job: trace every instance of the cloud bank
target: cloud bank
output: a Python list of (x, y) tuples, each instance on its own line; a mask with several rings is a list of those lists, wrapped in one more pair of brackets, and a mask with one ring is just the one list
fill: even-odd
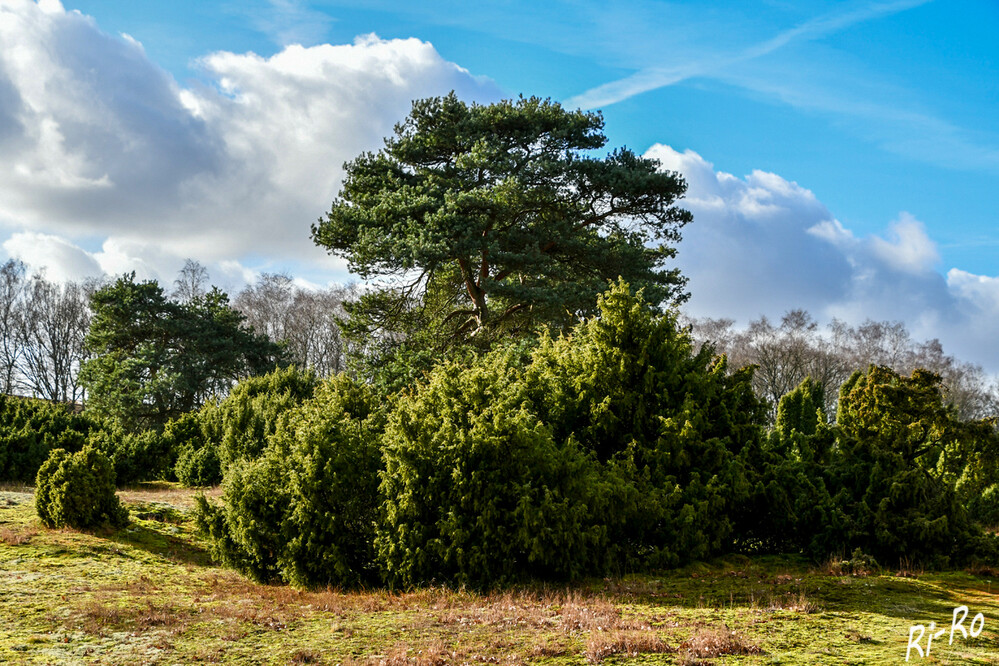
[[(0, 224), (21, 235), (10, 238), (4, 248), (34, 265), (62, 261), (51, 273), (74, 276), (98, 263), (102, 268), (126, 266), (169, 278), (186, 256), (210, 263), (263, 257), (343, 273), (342, 267), (310, 242), (309, 227), (327, 208), (341, 181), (343, 162), (366, 150), (377, 149), (415, 99), (454, 91), (466, 99), (491, 100), (500, 96), (493, 84), (442, 58), (431, 44), (416, 39), (384, 40), (369, 34), (348, 45), (288, 46), (271, 57), (220, 52), (205, 56), (198, 64), (206, 83), (184, 89), (147, 57), (141, 45), (126, 35), (112, 36), (102, 32), (92, 18), (64, 9), (58, 1), (4, 0), (0, 9), (0, 214)], [(82, 249), (93, 238), (106, 239), (100, 251)]]
[(821, 319), (835, 317), (856, 323), (867, 319), (903, 321), (918, 339), (940, 338), (948, 352), (983, 365), (989, 372), (999, 372), (999, 341), (993, 334), (999, 324), (999, 277), (975, 275), (955, 268), (941, 274), (937, 246), (917, 219), (903, 210), (882, 234), (857, 238), (807, 189), (776, 174), (756, 170), (743, 178), (715, 170), (712, 164), (693, 151), (680, 152), (658, 143), (645, 154), (660, 161), (664, 169), (680, 172), (687, 179), (688, 189), (682, 204), (694, 214), (694, 222), (685, 228), (677, 260), (689, 280), (691, 299), (687, 308), (692, 316), (731, 317), (744, 323), (763, 314), (775, 319), (792, 308), (805, 308)]

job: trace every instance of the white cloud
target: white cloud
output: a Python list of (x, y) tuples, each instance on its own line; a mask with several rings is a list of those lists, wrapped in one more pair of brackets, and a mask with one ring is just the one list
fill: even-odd
[(812, 192), (773, 173), (755, 171), (743, 179), (717, 170), (694, 151), (680, 152), (658, 143), (645, 154), (660, 160), (664, 168), (682, 173), (689, 185), (683, 205), (693, 212), (694, 222), (685, 228), (678, 256), (679, 265), (690, 280), (688, 287), (692, 295), (687, 309), (693, 316), (732, 317), (744, 323), (763, 314), (774, 318), (793, 308), (804, 308), (821, 318), (837, 317), (856, 323), (868, 319), (904, 321), (917, 338), (940, 338), (950, 353), (982, 364), (992, 372), (999, 371), (999, 341), (993, 334), (999, 324), (999, 277), (980, 276), (952, 268), (945, 277), (937, 269), (940, 259), (937, 246), (914, 216), (903, 211), (882, 235), (857, 237), (828, 211)]
[[(341, 164), (365, 150), (377, 149), (416, 98), (456, 91), (463, 97), (484, 100), (498, 97), (496, 86), (441, 58), (432, 45), (416, 39), (384, 41), (371, 34), (346, 45), (290, 46), (271, 57), (220, 52), (203, 57), (201, 67), (210, 84), (184, 89), (147, 57), (141, 45), (132, 38), (106, 35), (91, 18), (52, 2), (4, 0), (0, 26), (0, 218), (23, 230), (67, 239), (106, 238), (103, 265), (162, 273), (186, 256), (210, 263), (226, 260), (292, 262), (303, 272), (343, 271), (343, 263), (331, 259), (310, 241), (310, 226), (328, 208), (342, 178)], [(276, 9), (291, 11), (297, 5), (283, 1)]]
[(849, 288), (852, 268), (843, 253), (821, 238), (807, 232), (808, 228), (821, 223), (834, 223), (834, 218), (809, 190), (773, 174), (756, 171), (744, 179), (714, 170), (713, 165), (691, 150), (680, 153), (665, 145), (656, 144), (645, 155), (658, 159), (666, 169), (680, 172), (688, 182), (687, 195), (683, 203), (694, 214), (694, 222), (686, 227), (679, 251), (679, 265), (690, 279), (691, 309), (699, 315), (735, 317), (744, 320), (764, 314), (778, 314), (801, 303), (828, 302)]
[(94, 256), (81, 248), (58, 236), (33, 232), (18, 232), (3, 243), (3, 249), (11, 257), (19, 259), (24, 262), (32, 273), (43, 273), (47, 279), (61, 282), (82, 280), (87, 277), (100, 275), (102, 271), (101, 266)]
[(163, 250), (154, 244), (111, 238), (105, 240), (99, 251), (91, 252), (61, 236), (30, 231), (15, 233), (2, 244), (7, 256), (23, 261), (31, 271), (44, 273), (48, 279), (56, 281), (82, 281), (90, 277), (109, 276), (135, 272), (138, 279), (155, 279), (166, 285), (171, 284), (183, 262), (181, 258)]
[(892, 224), (889, 230), (889, 239), (874, 237), (870, 239), (871, 251), (880, 259), (898, 270), (916, 273), (931, 271), (940, 258), (935, 243), (927, 236), (924, 225), (908, 213), (902, 212), (898, 220)]

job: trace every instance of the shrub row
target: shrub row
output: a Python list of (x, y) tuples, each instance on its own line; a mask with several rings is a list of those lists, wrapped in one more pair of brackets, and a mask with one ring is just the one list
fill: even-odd
[(622, 283), (601, 297), (599, 317), (580, 323), (570, 334), (499, 349), (471, 361), (441, 364), (413, 388), (389, 400), (342, 377), (322, 383), (310, 398), (296, 404), (280, 391), (258, 405), (283, 405), (251, 442), (220, 456), (224, 491), (219, 505), (201, 500), (198, 518), (219, 559), (259, 579), (313, 586), (385, 583), (396, 587), (441, 582), (483, 587), (529, 578), (560, 579), (673, 566), (728, 551), (802, 551), (818, 558), (859, 548), (888, 563), (902, 556), (930, 565), (996, 558), (995, 540), (979, 527), (993, 512), (996, 435), (991, 423), (961, 423), (942, 405), (938, 378), (922, 372), (905, 379), (882, 367), (859, 373), (844, 386), (836, 425), (827, 424), (816, 386), (808, 381), (781, 402), (777, 427), (766, 433), (764, 408), (751, 391), (751, 368), (732, 372), (706, 348), (696, 349), (673, 315), (654, 313)]
[(84, 415), (74, 413), (70, 407), (37, 399), (0, 395), (0, 480), (27, 483), (33, 482), (39, 469), (52, 450), (60, 448), (72, 452), (81, 450), (95, 427), (94, 423)]

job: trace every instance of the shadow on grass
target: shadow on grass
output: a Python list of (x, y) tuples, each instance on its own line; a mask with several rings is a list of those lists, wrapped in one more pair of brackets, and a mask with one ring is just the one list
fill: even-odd
[[(178, 563), (203, 567), (213, 566), (213, 562), (208, 552), (190, 540), (190, 535), (180, 531), (174, 515), (169, 513), (165, 514), (147, 510), (146, 506), (129, 506), (132, 517), (128, 526), (124, 529), (95, 533), (111, 544), (130, 547), (144, 551), (152, 555)], [(154, 520), (168, 528), (178, 529), (178, 535), (165, 534), (142, 523)]]
[(949, 620), (955, 607), (965, 604), (969, 593), (980, 594), (985, 586), (972, 579), (955, 581), (953, 574), (928, 572), (915, 577), (896, 576), (890, 572), (867, 575), (833, 575), (799, 557), (750, 557), (733, 556), (704, 563), (695, 563), (682, 568), (653, 574), (610, 578), (591, 585), (590, 590), (616, 596), (630, 597), (640, 603), (667, 608), (700, 609), (755, 608), (767, 611), (790, 611), (807, 614), (835, 613), (840, 614), (872, 614), (909, 621)]

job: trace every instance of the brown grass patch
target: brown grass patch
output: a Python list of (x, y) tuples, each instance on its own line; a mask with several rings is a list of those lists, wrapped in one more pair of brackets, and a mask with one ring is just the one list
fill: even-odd
[(583, 597), (576, 593), (568, 593), (565, 598), (559, 612), (559, 625), (562, 631), (569, 633), (579, 631), (608, 631), (614, 629), (622, 628), (620, 614), (613, 604), (605, 598), (597, 597)]
[(114, 607), (96, 599), (85, 603), (81, 608), (78, 615), (79, 628), (87, 633), (100, 636), (104, 636), (111, 632), (122, 628), (126, 621), (128, 613), (120, 608)]
[(370, 658), (365, 662), (355, 662), (355, 664), (362, 663), (372, 666), (445, 666), (456, 662), (462, 657), (459, 653), (449, 649), (443, 641), (436, 640), (424, 648), (414, 650), (408, 648), (404, 645), (398, 645), (385, 656), (375, 656)]
[(676, 648), (669, 646), (663, 639), (653, 632), (628, 630), (629, 631), (598, 632), (592, 633), (587, 643), (584, 654), (589, 662), (596, 663), (613, 655), (622, 655), (630, 657), (635, 657), (641, 654), (675, 653)]
[(571, 648), (560, 641), (549, 637), (546, 637), (531, 647), (528, 653), (530, 657), (534, 658), (566, 656), (572, 651)]
[(215, 499), (221, 496), (222, 492), (221, 486), (201, 489), (185, 488), (169, 482), (158, 481), (141, 483), (125, 488), (119, 489), (117, 494), (123, 502), (149, 504), (163, 504), (186, 509), (193, 509), (195, 505), (195, 496), (203, 494), (210, 499)]
[(28, 543), (33, 536), (37, 536), (38, 532), (30, 529), (24, 530), (17, 530), (7, 527), (2, 527), (0, 530), (0, 543), (12, 546), (19, 546)]
[(526, 628), (555, 630), (567, 634), (574, 634), (595, 631), (634, 630), (650, 630), (648, 622), (624, 619), (619, 609), (604, 596), (575, 591), (543, 591), (517, 590), (477, 597), (469, 595), (439, 599), (426, 607), (435, 612), (426, 616), (420, 626), (429, 627), (434, 624), (464, 627), (481, 626), (519, 630)]
[(285, 609), (273, 608), (263, 608), (256, 606), (252, 600), (244, 600), (235, 604), (225, 603), (212, 606), (206, 609), (204, 614), (215, 619), (231, 620), (237, 622), (244, 622), (259, 627), (268, 629), (279, 630), (286, 628), (291, 619), (287, 613), (281, 612)]
[(719, 628), (709, 628), (701, 629), (690, 638), (680, 644), (681, 654), (688, 658), (703, 659), (714, 658), (726, 655), (751, 655), (762, 654), (762, 649), (754, 643), (743, 638), (724, 625)]
[(817, 603), (813, 601), (806, 595), (804, 591), (798, 590), (797, 592), (777, 593), (770, 593), (763, 597), (762, 602), (757, 601), (756, 599), (751, 597), (750, 601), (750, 605), (757, 608), (761, 607), (771, 611), (776, 610), (782, 610), (807, 614), (818, 612), (821, 608)]
[(153, 629), (168, 629), (180, 631), (186, 628), (188, 621), (193, 614), (190, 609), (179, 609), (173, 606), (158, 604), (148, 601), (132, 606), (123, 607), (115, 604), (106, 597), (100, 596), (85, 602), (67, 619), (67, 623), (89, 634), (100, 636), (105, 636), (112, 632), (121, 631), (143, 632)]
[(315, 650), (301, 649), (293, 653), (290, 658), (290, 663), (295, 664), (322, 664), (324, 661), (321, 653)]

